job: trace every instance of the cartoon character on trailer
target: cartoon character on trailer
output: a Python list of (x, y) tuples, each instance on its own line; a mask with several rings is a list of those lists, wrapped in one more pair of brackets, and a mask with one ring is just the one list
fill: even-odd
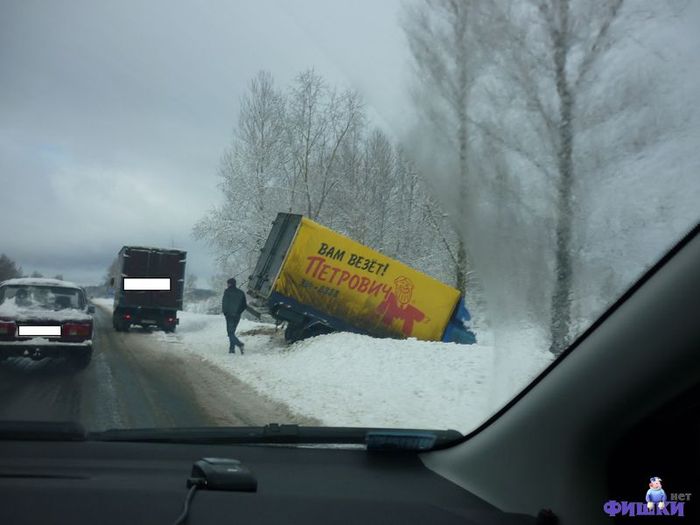
[(425, 314), (413, 306), (409, 304), (412, 296), (414, 285), (411, 280), (404, 276), (399, 276), (394, 281), (394, 289), (387, 294), (384, 300), (377, 308), (377, 313), (383, 315), (382, 322), (386, 325), (391, 325), (395, 318), (403, 320), (402, 333), (406, 336), (410, 336), (412, 333), (414, 322), (420, 322), (425, 318)]
[(661, 485), (661, 478), (657, 477), (651, 477), (650, 479), (649, 488), (646, 494), (646, 500), (648, 509), (653, 509), (658, 503), (658, 508), (663, 509), (666, 502), (666, 494)]

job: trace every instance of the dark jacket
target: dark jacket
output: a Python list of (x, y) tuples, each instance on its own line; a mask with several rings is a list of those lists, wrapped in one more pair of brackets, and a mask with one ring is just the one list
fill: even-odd
[(240, 317), (243, 312), (246, 309), (247, 305), (246, 297), (244, 292), (238, 288), (231, 286), (224, 291), (222, 302), (222, 313), (227, 317)]

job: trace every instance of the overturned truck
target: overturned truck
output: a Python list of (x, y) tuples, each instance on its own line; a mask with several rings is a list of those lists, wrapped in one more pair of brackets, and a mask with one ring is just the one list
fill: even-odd
[(404, 264), (300, 215), (279, 212), (248, 283), (248, 293), (259, 307), (263, 306), (277, 321), (286, 322), (285, 339), (290, 342), (312, 336), (335, 331), (345, 331), (381, 337), (405, 338), (413, 337), (421, 340), (455, 342), (469, 344), (476, 342), (475, 336), (469, 327), (470, 315), (459, 291)]

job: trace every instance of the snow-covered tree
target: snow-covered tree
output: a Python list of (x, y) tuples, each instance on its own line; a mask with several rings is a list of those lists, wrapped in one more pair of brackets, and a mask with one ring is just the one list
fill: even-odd
[(344, 142), (356, 127), (363, 124), (363, 108), (358, 94), (350, 90), (340, 91), (328, 86), (322, 77), (311, 68), (298, 75), (287, 97), (287, 112), (285, 120), (287, 159), (286, 163), (287, 185), (290, 190), (290, 210), (300, 210), (311, 219), (317, 219), (321, 216), (328, 199), (340, 181), (341, 173), (339, 160)]
[(219, 185), (224, 197), (223, 205), (215, 207), (194, 228), (195, 237), (206, 239), (215, 250), (220, 267), (229, 274), (251, 267), (266, 238), (269, 226), (285, 199), (284, 179), (285, 139), (286, 130), (284, 96), (276, 90), (272, 76), (267, 72), (260, 72), (249, 84), (249, 91), (242, 97), (238, 125), (231, 144), (223, 154), (219, 169), (220, 180)]
[[(641, 157), (670, 143), (684, 144), (694, 105), (683, 110), (667, 94), (685, 83), (671, 80), (683, 76), (668, 46), (673, 26), (679, 31), (683, 8), (667, 2), (608, 0), (528, 0), (524, 2), (492, 1), (414, 0), (404, 8), (403, 23), (415, 63), (415, 108), (424, 148), (411, 148), (424, 172), (442, 174), (441, 194), (449, 212), (458, 221), (479, 280), (490, 283), (485, 290), (492, 314), (509, 318), (508, 323), (535, 323), (547, 333), (551, 352), (560, 353), (611, 299), (610, 282), (618, 294), (641, 266), (620, 264), (621, 271), (602, 261), (621, 258), (620, 241), (640, 230), (643, 223), (655, 233), (655, 223), (643, 214), (665, 215), (664, 228), (677, 229), (668, 210), (669, 199), (646, 199), (646, 203), (625, 202), (626, 217), (606, 199), (604, 188), (628, 188), (641, 197), (647, 192), (630, 169), (646, 175), (650, 161)], [(669, 161), (661, 171), (677, 171)], [(612, 239), (611, 231), (623, 235)], [(675, 179), (688, 179), (679, 172)], [(666, 188), (656, 194), (668, 195)]]
[(414, 92), (416, 107), (421, 116), (421, 127), (443, 145), (442, 151), (451, 170), (452, 206), (455, 212), (451, 222), (462, 235), (455, 235), (456, 246), (453, 250), (456, 258), (457, 286), (462, 291), (466, 290), (470, 266), (465, 236), (469, 236), (472, 226), (465, 226), (469, 221), (467, 212), (470, 201), (474, 201), (479, 187), (470, 164), (470, 128), (468, 118), (470, 102), (470, 92), (477, 76), (479, 57), (475, 43), (472, 17), (476, 15), (477, 2), (473, 0), (422, 0), (418, 2), (406, 4), (402, 15), (402, 23), (412, 56), (417, 80)]
[(231, 144), (223, 154), (219, 174), (223, 203), (214, 207), (194, 228), (195, 236), (207, 240), (215, 251), (222, 279), (233, 276), (245, 280), (250, 274), (276, 214), (281, 211), (301, 213), (357, 240), (453, 284), (456, 264), (445, 252), (446, 245), (459, 246), (437, 202), (429, 197), (415, 166), (381, 130), (369, 128), (360, 97), (352, 91), (335, 89), (312, 70), (307, 70), (296, 77), (287, 91), (276, 91), (270, 73), (260, 73), (251, 83), (242, 99), (238, 125)]
[(5, 254), (0, 254), (0, 282), (5, 280), (14, 278), (21, 277), (22, 273), (21, 267), (13, 260)]

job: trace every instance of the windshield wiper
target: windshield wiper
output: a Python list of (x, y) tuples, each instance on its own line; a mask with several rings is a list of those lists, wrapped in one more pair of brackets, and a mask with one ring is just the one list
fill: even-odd
[(291, 444), (366, 445), (368, 449), (379, 450), (397, 449), (402, 450), (426, 450), (443, 446), (463, 437), (459, 432), (452, 430), (432, 430), (343, 427), (311, 427), (295, 425), (268, 424), (260, 427), (211, 427), (144, 429), (113, 429), (88, 434), (88, 439), (102, 441), (127, 441), (165, 443), (226, 444)]
[(31, 421), (0, 421), (0, 440), (22, 440), (45, 441), (85, 441), (87, 434), (85, 430), (79, 423), (73, 422)]

